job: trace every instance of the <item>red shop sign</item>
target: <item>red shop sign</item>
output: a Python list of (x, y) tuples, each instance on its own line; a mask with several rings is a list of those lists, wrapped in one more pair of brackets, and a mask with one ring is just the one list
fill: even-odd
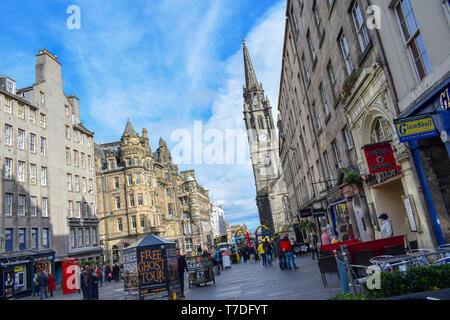
[(371, 175), (378, 173), (395, 170), (398, 166), (396, 162), (392, 148), (390, 142), (385, 142), (387, 143), (383, 143), (366, 146), (364, 148), (366, 158), (370, 173)]

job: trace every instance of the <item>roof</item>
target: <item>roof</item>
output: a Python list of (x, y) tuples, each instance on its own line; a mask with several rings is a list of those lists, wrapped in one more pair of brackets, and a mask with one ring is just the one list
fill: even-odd
[(125, 250), (131, 248), (144, 247), (157, 245), (168, 244), (175, 244), (175, 243), (152, 234), (150, 234), (144, 237), (144, 238), (137, 241), (128, 247), (123, 250)]
[(132, 125), (129, 118), (128, 119), (123, 135), (128, 134), (130, 136), (137, 136), (137, 134)]
[(189, 175), (184, 182), (186, 183), (187, 182), (191, 182), (195, 181), (193, 177), (190, 175)]

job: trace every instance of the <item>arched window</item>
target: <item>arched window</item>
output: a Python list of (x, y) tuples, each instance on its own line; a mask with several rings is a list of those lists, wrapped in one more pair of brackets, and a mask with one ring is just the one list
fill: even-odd
[(265, 129), (264, 122), (263, 118), (261, 117), (259, 117), (258, 120), (259, 124), (259, 128), (261, 129)]
[(371, 134), (371, 143), (378, 143), (386, 141), (392, 140), (393, 135), (393, 131), (391, 126), (388, 121), (384, 118), (382, 117), (378, 117), (374, 122), (372, 127)]

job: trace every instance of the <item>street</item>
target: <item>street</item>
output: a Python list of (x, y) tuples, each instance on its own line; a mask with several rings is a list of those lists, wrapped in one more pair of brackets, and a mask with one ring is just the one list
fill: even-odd
[[(325, 300), (342, 292), (339, 280), (336, 274), (326, 274), (328, 283), (327, 288), (323, 286), (319, 270), (317, 266), (317, 260), (312, 260), (311, 256), (296, 257), (296, 264), (301, 268), (295, 271), (280, 270), (276, 259), (272, 267), (263, 267), (261, 261), (254, 263), (250, 262), (232, 265), (232, 267), (224, 270), (221, 274), (215, 277), (215, 284), (211, 283), (206, 286), (189, 288), (187, 273), (185, 280), (185, 300)], [(116, 283), (105, 283), (99, 289), (99, 300), (123, 300), (123, 281)], [(82, 300), (82, 295), (77, 293), (63, 296), (61, 290), (57, 290), (49, 300)], [(32, 300), (40, 298), (31, 296), (22, 299)]]

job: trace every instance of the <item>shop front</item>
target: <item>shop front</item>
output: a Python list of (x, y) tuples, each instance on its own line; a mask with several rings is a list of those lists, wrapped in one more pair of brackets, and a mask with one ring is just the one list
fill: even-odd
[[(450, 81), (447, 75), (426, 92), (421, 100), (413, 104), (400, 114), (394, 121), (397, 135), (401, 143), (408, 144), (413, 156), (420, 182), (422, 186), (425, 200), (428, 210), (431, 227), (434, 234), (434, 241), (439, 245), (450, 242), (450, 193), (448, 192), (450, 184)], [(408, 208), (409, 216), (415, 208)]]

